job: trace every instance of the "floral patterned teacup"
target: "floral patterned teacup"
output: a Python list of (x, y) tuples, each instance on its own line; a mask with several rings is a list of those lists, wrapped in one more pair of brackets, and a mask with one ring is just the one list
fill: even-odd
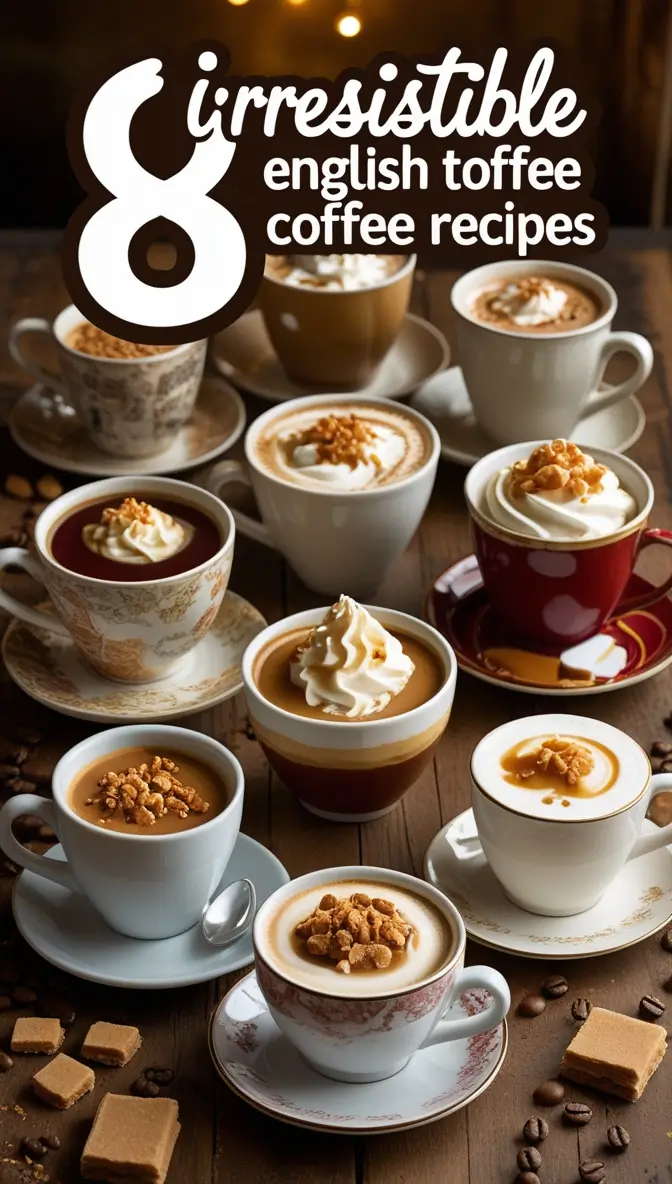
[(57, 563), (48, 544), (55, 523), (87, 502), (108, 498), (113, 506), (132, 492), (132, 479), (125, 477), (94, 482), (62, 495), (47, 506), (35, 523), (36, 557), (21, 547), (8, 547), (0, 551), (0, 571), (12, 564), (20, 567), (45, 586), (55, 611), (26, 605), (0, 588), (0, 605), (15, 617), (55, 634), (72, 639), (91, 665), (104, 677), (130, 683), (146, 683), (171, 675), (212, 626), (227, 588), (234, 549), (235, 525), (229, 509), (217, 498), (192, 484), (165, 478), (140, 478), (142, 496), (186, 503), (206, 514), (218, 526), (222, 541), (218, 551), (199, 566), (176, 575), (134, 582), (105, 580), (79, 574)]
[[(274, 892), (259, 909), (254, 922), (253, 937), (257, 980), (277, 1027), (310, 1065), (322, 1075), (338, 1080), (356, 1083), (382, 1080), (399, 1072), (419, 1049), (448, 1041), (467, 1039), (500, 1024), (510, 1007), (510, 991), (502, 974), (486, 966), (464, 967), (466, 936), (463, 922), (455, 906), (439, 890), (414, 877), (387, 869), (354, 865), (323, 870), (301, 876)], [(287, 901), (309, 889), (337, 882), (357, 881), (394, 886), (427, 900), (438, 909), (452, 938), (450, 953), (438, 971), (412, 985), (385, 990), (383, 970), (380, 989), (369, 997), (338, 990), (344, 976), (333, 971), (334, 987), (327, 992), (298, 983), (268, 938), (272, 919)], [(446, 1018), (446, 1012), (465, 992), (483, 987), (493, 996), (491, 1005), (483, 1012)]]
[[(12, 357), (78, 415), (94, 443), (105, 453), (123, 457), (140, 457), (156, 455), (167, 449), (191, 414), (199, 391), (205, 363), (207, 344), (205, 340), (182, 344), (172, 349), (140, 358), (124, 358), (92, 356), (72, 348), (68, 343), (70, 332), (87, 319), (71, 304), (59, 314), (52, 325), (44, 318), (28, 317), (16, 322), (10, 330), (9, 349)], [(36, 334), (54, 340), (58, 353), (60, 376), (47, 371), (24, 349), (21, 339), (29, 334)]]

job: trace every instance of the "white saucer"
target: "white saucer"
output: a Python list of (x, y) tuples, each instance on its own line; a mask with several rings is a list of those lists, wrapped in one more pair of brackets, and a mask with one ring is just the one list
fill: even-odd
[[(460, 367), (455, 365), (425, 382), (412, 398), (411, 405), (434, 423), (441, 440), (441, 453), (444, 458), (460, 465), (470, 466), (497, 447), (477, 423)], [(645, 412), (636, 396), (632, 395), (614, 406), (596, 413), (575, 428), (574, 438), (584, 446), (597, 446), (617, 452), (625, 452), (638, 440), (644, 429), (646, 421)]]
[(2, 654), (8, 674), (30, 697), (54, 710), (73, 717), (107, 724), (134, 723), (140, 720), (170, 720), (213, 707), (236, 694), (243, 686), (240, 666), (243, 653), (248, 644), (267, 624), (255, 607), (233, 592), (227, 591), (214, 623), (176, 673), (156, 683), (132, 684), (111, 681), (96, 673), (69, 639), (15, 619), (8, 626), (2, 642)]
[(220, 377), (205, 375), (192, 416), (180, 430), (169, 448), (156, 456), (140, 458), (126, 458), (107, 455), (98, 449), (73, 414), (60, 414), (45, 386), (38, 384), (25, 391), (11, 410), (8, 426), (15, 443), (29, 455), (50, 467), (92, 476), (157, 475), (177, 472), (207, 463), (232, 446), (243, 432), (246, 422), (245, 406), (238, 392)]
[[(468, 810), (455, 818), (434, 837), (426, 853), (424, 865), (425, 878), (444, 892), (459, 909), (469, 936), (478, 943), (516, 955), (544, 959), (576, 959), (608, 954), (638, 943), (667, 925), (672, 918), (672, 846), (627, 862), (602, 900), (592, 909), (571, 917), (556, 918), (534, 915), (516, 906), (506, 897), (480, 849), (469, 837), (476, 830), (472, 811)], [(655, 825), (647, 820), (644, 825), (646, 834), (655, 831)]]
[[(387, 1080), (369, 1084), (349, 1084), (327, 1079), (310, 1068), (276, 1028), (253, 972), (238, 982), (218, 1005), (210, 1022), (209, 1046), (216, 1070), (230, 1089), (255, 1108), (272, 1117), (292, 1125), (339, 1134), (373, 1134), (404, 1130), (434, 1122), (466, 1106), (489, 1087), (503, 1064), (507, 1046), (506, 1021), (489, 1032), (464, 1040), (441, 1044), (418, 1052), (404, 1070)], [(469, 1011), (480, 1010), (486, 1005), (487, 991), (469, 991)], [(456, 1001), (455, 1010), (465, 1006)]]
[[(14, 918), (23, 937), (38, 954), (57, 967), (80, 978), (111, 986), (138, 989), (164, 989), (181, 987), (211, 980), (239, 969), (254, 960), (250, 933), (231, 946), (219, 949), (209, 944), (201, 934), (200, 924), (176, 937), (155, 941), (131, 939), (111, 929), (85, 896), (70, 891), (28, 871), (23, 871), (15, 881), (12, 899)], [(278, 888), (288, 882), (290, 876), (275, 856), (257, 841), (240, 834), (217, 892), (237, 879), (248, 878), (255, 884), (258, 906)], [(64, 861), (63, 850), (59, 843), (46, 856)]]
[[(267, 334), (261, 311), (253, 309), (211, 340), (211, 360), (223, 376), (238, 386), (273, 402), (278, 402), (316, 392), (323, 392), (325, 387), (296, 384), (286, 376)], [(449, 346), (443, 334), (423, 318), (407, 313), (398, 337), (371, 382), (355, 391), (338, 392), (392, 398), (401, 398), (415, 390), (449, 363)]]

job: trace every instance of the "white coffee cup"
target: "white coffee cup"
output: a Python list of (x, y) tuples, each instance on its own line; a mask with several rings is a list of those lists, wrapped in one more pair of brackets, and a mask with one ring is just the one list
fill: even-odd
[[(238, 836), (244, 796), (244, 774), (236, 757), (219, 742), (203, 734), (173, 726), (140, 724), (103, 731), (74, 746), (59, 761), (53, 773), (53, 801), (29, 793), (13, 797), (0, 809), (0, 847), (15, 864), (74, 892), (83, 892), (112, 928), (132, 938), (161, 939), (181, 934), (199, 922), (204, 909), (220, 883)], [(231, 797), (223, 812), (183, 832), (157, 835), (126, 834), (99, 826), (80, 817), (69, 805), (68, 794), (73, 781), (82, 770), (102, 757), (136, 746), (150, 747), (154, 752), (179, 751), (210, 766), (222, 779)], [(37, 816), (55, 831), (67, 857), (67, 863), (36, 854), (21, 846), (11, 830), (15, 818), (28, 814)]]
[[(361, 600), (376, 592), (395, 559), (405, 550), (420, 523), (433, 488), (440, 452), (440, 438), (431, 423), (406, 405), (398, 411), (420, 426), (432, 444), (427, 458), (410, 476), (377, 488), (347, 491), (321, 490), (284, 480), (261, 466), (254, 450), (260, 434), (276, 419), (287, 415), (287, 406), (281, 403), (262, 414), (249, 428), (245, 438), (246, 469), (234, 461), (225, 461), (213, 467), (206, 486), (218, 496), (227, 485), (241, 482), (252, 487), (263, 521), (256, 521), (240, 511), (231, 509), (240, 533), (280, 551), (305, 584), (315, 591), (335, 596), (344, 590)], [(381, 400), (345, 395), (318, 395), (292, 400), (291, 411), (314, 407), (317, 417), (328, 414), (329, 406), (346, 404), (364, 416), (368, 407), (381, 406)]]
[[(531, 913), (548, 916), (569, 916), (586, 911), (598, 902), (626, 862), (672, 844), (672, 823), (653, 833), (641, 833), (651, 799), (672, 788), (672, 774), (652, 775), (650, 761), (643, 749), (629, 735), (600, 720), (567, 714), (552, 713), (507, 722), (481, 739), (471, 757), (472, 803), (479, 839), (488, 863), (511, 901)], [(559, 800), (544, 803), (545, 791), (513, 787), (504, 782), (498, 770), (502, 755), (524, 739), (556, 734), (591, 740), (617, 755), (619, 776), (612, 788), (593, 798), (577, 798), (567, 793), (567, 807)]]
[[(466, 932), (458, 911), (442, 892), (415, 877), (387, 869), (354, 865), (321, 870), (301, 876), (274, 892), (259, 908), (252, 928), (257, 979), (277, 1027), (312, 1067), (325, 1076), (345, 1082), (369, 1082), (382, 1080), (399, 1072), (419, 1049), (450, 1041), (467, 1039), (502, 1023), (511, 1003), (508, 985), (500, 972), (486, 966), (464, 967)], [(311, 887), (352, 880), (380, 882), (409, 891), (429, 901), (440, 911), (455, 940), (446, 964), (430, 976), (409, 987), (385, 990), (383, 980), (376, 993), (366, 997), (338, 994), (338, 973), (334, 971), (334, 990), (327, 992), (298, 985), (271, 952), (267, 934), (269, 921), (282, 903)], [(485, 989), (494, 997), (489, 1007), (475, 1014), (444, 1018), (451, 1004), (468, 990)]]
[[(13, 359), (75, 411), (95, 444), (105, 453), (123, 457), (153, 456), (167, 449), (191, 414), (199, 391), (206, 357), (207, 341), (203, 340), (179, 345), (170, 350), (138, 358), (95, 357), (74, 349), (68, 343), (69, 333), (87, 319), (73, 304), (61, 311), (52, 324), (43, 318), (31, 317), (23, 318), (11, 326), (8, 345)], [(57, 345), (60, 375), (44, 369), (24, 347), (22, 339), (30, 335), (46, 337)]]
[[(458, 357), (476, 417), (489, 436), (498, 444), (514, 444), (528, 439), (570, 437), (578, 422), (620, 401), (640, 389), (653, 368), (653, 349), (644, 336), (630, 332), (611, 332), (611, 327), (617, 308), (617, 296), (611, 285), (590, 271), (564, 263), (534, 260), (514, 260), (487, 264), (466, 273), (452, 286), (451, 301), (457, 320)], [(603, 310), (595, 321), (575, 329), (556, 333), (508, 330), (478, 319), (471, 311), (471, 304), (478, 293), (500, 281), (536, 274), (576, 284), (594, 295)], [(633, 355), (636, 365), (632, 376), (615, 386), (600, 386), (608, 360), (620, 351)]]

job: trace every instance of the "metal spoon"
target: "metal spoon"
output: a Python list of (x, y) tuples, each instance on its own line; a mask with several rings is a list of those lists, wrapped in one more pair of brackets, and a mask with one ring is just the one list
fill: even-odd
[(208, 943), (218, 947), (224, 947), (238, 940), (247, 933), (253, 921), (256, 909), (256, 894), (254, 886), (248, 879), (241, 879), (231, 883), (207, 906), (202, 919), (202, 932)]

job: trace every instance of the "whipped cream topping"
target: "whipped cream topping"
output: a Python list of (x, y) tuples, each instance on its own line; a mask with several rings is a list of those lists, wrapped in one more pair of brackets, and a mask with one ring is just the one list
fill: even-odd
[(490, 302), (490, 307), (493, 311), (510, 320), (520, 327), (532, 327), (553, 322), (559, 318), (567, 302), (567, 293), (547, 278), (530, 276), (508, 283)]
[(415, 668), (413, 662), (405, 653), (399, 640), (393, 636), (362, 606), (346, 595), (341, 595), (340, 600), (329, 609), (322, 623), (314, 628), (304, 644), (297, 649), (296, 657), (290, 665), (290, 676), (293, 683), (304, 689), (307, 704), (312, 707), (321, 706), (326, 714), (336, 714), (354, 719), (370, 715), (381, 710), (404, 688)]
[(118, 508), (107, 508), (103, 511), (100, 523), (92, 523), (83, 527), (82, 538), (88, 548), (102, 557), (123, 563), (142, 564), (155, 563), (170, 558), (186, 546), (193, 536), (194, 528), (189, 524), (178, 521), (168, 514), (144, 502), (138, 503), (135, 498), (126, 498)]
[(319, 280), (319, 286), (331, 290), (352, 290), (374, 286), (384, 281), (388, 275), (388, 267), (385, 257), (374, 254), (353, 254), (307, 255), (289, 256), (288, 261), (292, 264), (292, 268), (284, 278), (285, 283), (300, 285), (307, 284), (314, 285)]
[(484, 492), (485, 511), (494, 523), (528, 537), (552, 540), (596, 539), (615, 533), (637, 514), (637, 505), (633, 497), (622, 487), (616, 474), (605, 466), (598, 465), (575, 445), (559, 440), (535, 450), (530, 458), (502, 470), (492, 477)]
[(350, 490), (363, 489), (388, 475), (403, 460), (407, 450), (406, 437), (390, 426), (365, 420), (353, 415), (324, 417), (298, 434), (290, 433), (281, 439), (286, 464), (303, 479), (337, 489)]

